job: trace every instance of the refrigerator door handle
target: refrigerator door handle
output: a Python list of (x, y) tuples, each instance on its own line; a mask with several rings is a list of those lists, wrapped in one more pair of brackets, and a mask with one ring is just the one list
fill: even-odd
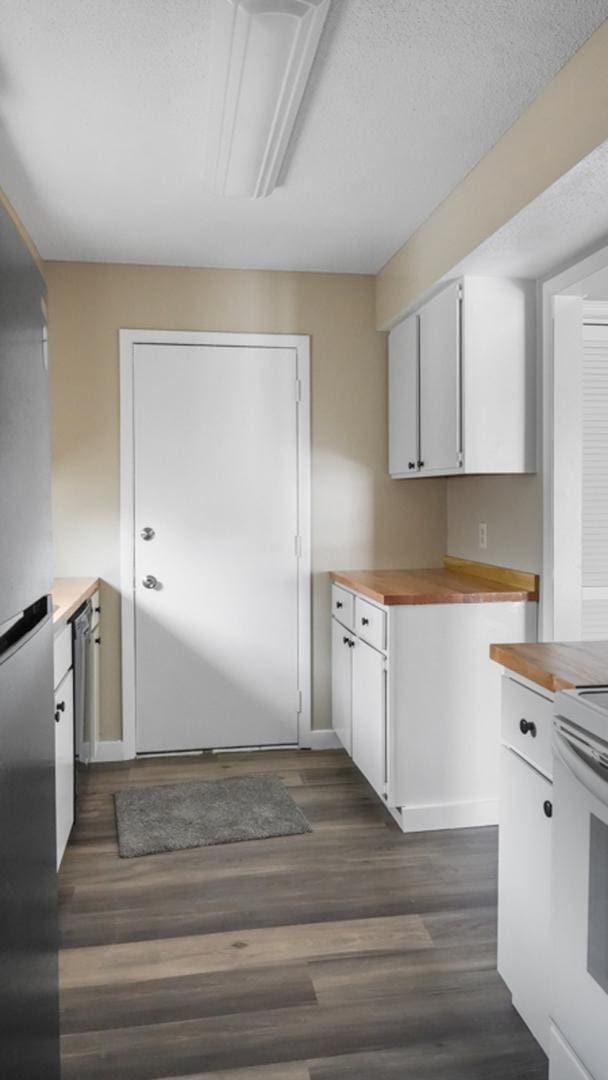
[(50, 617), (50, 596), (45, 595), (31, 605), (15, 620), (9, 623), (0, 638), (0, 664), (6, 663), (23, 645), (30, 641)]

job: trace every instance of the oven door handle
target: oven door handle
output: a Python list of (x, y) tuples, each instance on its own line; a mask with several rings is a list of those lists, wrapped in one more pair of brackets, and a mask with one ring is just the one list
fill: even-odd
[(580, 752), (574, 749), (571, 743), (560, 733), (556, 731), (554, 735), (556, 749), (563, 763), (580, 783), (593, 795), (605, 805), (608, 806), (608, 768), (606, 772), (606, 780), (602, 779), (587, 762)]

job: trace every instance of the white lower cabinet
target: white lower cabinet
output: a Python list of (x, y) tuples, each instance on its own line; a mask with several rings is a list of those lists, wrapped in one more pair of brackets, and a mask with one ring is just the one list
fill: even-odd
[(335, 586), (332, 598), (332, 724), (341, 742), (405, 832), (497, 824), (498, 818), (500, 726), (500, 671), (489, 658), (490, 643), (534, 640), (536, 631), (536, 604), (528, 602), (515, 602), (379, 605), (353, 592), (354, 604), (348, 600), (345, 589)]
[(352, 750), (352, 653), (354, 646), (354, 639), (346, 629), (337, 619), (332, 618), (332, 717), (334, 731), (345, 749), (350, 755)]
[(511, 991), (514, 1006), (547, 1054), (549, 1047), (550, 950), (550, 895), (552, 782), (510, 748), (502, 746), (501, 781), (502, 796), (500, 818), (499, 885), (498, 969)]
[(55, 690), (54, 701), (55, 739), (55, 780), (57, 868), (60, 866), (74, 820), (74, 714), (72, 669), (70, 668)]
[(553, 1025), (550, 1032), (550, 1061), (549, 1080), (592, 1080), (591, 1076), (562, 1035)]
[(386, 659), (384, 655), (358, 638), (352, 650), (352, 759), (377, 792), (384, 797), (386, 793), (387, 771), (386, 760)]

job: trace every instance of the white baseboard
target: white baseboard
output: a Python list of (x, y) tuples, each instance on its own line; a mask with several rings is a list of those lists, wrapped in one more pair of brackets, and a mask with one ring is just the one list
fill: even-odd
[(91, 759), (91, 763), (97, 763), (116, 762), (125, 760), (125, 747), (122, 740), (117, 740), (113, 741), (107, 740), (97, 742), (95, 755)]
[(403, 807), (395, 811), (390, 810), (404, 832), (413, 832), (486, 826), (499, 824), (499, 799), (494, 799), (438, 805)]
[(341, 744), (334, 730), (330, 728), (326, 729), (312, 730), (310, 733), (310, 750), (320, 750), (341, 749)]

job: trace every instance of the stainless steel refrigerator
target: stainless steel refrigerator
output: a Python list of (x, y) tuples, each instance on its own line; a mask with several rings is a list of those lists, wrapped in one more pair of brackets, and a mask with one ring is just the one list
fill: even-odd
[(58, 1021), (57, 934), (57, 885), (55, 864), (54, 732), (52, 654), (49, 399), (43, 307), (44, 281), (6, 212), (0, 207), (0, 1076), (5, 1080), (58, 1080), (60, 1075)]

